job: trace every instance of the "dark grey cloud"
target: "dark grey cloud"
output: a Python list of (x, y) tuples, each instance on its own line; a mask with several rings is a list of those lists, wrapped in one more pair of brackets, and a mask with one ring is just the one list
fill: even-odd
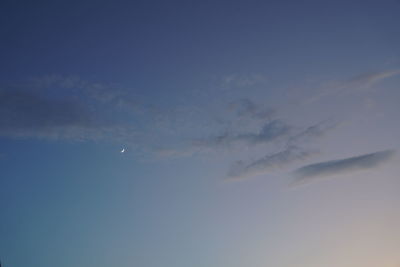
[(195, 146), (214, 147), (216, 148), (221, 147), (226, 147), (231, 146), (237, 144), (254, 145), (272, 142), (278, 139), (289, 135), (291, 128), (292, 127), (280, 120), (273, 120), (263, 125), (261, 129), (257, 132), (241, 133), (236, 133), (228, 132), (221, 135), (216, 136), (205, 139), (194, 140), (193, 143)]
[(306, 183), (318, 178), (328, 176), (346, 173), (359, 170), (367, 169), (371, 169), (377, 167), (391, 159), (396, 152), (393, 150), (384, 150), (386, 151), (381, 151), (343, 159), (321, 162), (305, 166), (298, 169), (293, 173), (296, 177), (293, 183), (294, 185)]
[(310, 126), (299, 132), (291, 136), (288, 141), (289, 144), (301, 142), (305, 142), (315, 140), (316, 138), (320, 138), (324, 136), (329, 132), (335, 128), (336, 128), (339, 123), (332, 120), (327, 120), (315, 124)]
[(36, 92), (13, 89), (0, 90), (0, 135), (10, 137), (71, 138), (81, 139), (94, 134), (100, 134), (100, 132), (95, 132), (103, 126), (100, 122), (95, 120), (84, 106), (76, 102), (62, 99), (51, 99)]
[(241, 180), (257, 175), (264, 174), (277, 169), (285, 167), (289, 164), (293, 163), (300, 160), (304, 160), (308, 158), (316, 153), (315, 151), (308, 151), (295, 146), (291, 146), (281, 151), (276, 153), (269, 154), (257, 160), (248, 162), (240, 161), (235, 162), (231, 167), (228, 172), (228, 180)]
[(279, 152), (265, 155), (264, 157), (246, 162), (242, 161), (239, 161), (232, 165), (227, 175), (229, 179), (241, 180), (252, 176), (262, 174), (278, 168), (283, 168), (295, 162), (302, 161), (318, 153), (314, 150), (304, 149), (299, 147), (299, 144), (315, 140), (324, 136), (328, 132), (335, 128), (337, 124), (332, 121), (324, 121), (310, 126), (302, 130), (293, 133), (293, 127), (286, 126), (285, 131), (275, 129), (281, 129), (271, 125), (266, 129), (268, 129), (262, 136), (262, 140), (269, 140), (273, 141), (277, 138), (283, 137), (286, 144), (286, 148)]
[[(116, 84), (83, 80), (79, 76), (45, 75), (45, 76), (33, 78), (10, 85), (0, 85), (0, 136), (12, 138), (31, 138), (54, 139), (83, 140), (102, 140), (122, 142), (126, 145), (137, 146), (149, 138), (145, 132), (146, 128), (150, 127), (157, 115), (156, 111), (139, 100), (134, 91)], [(142, 133), (137, 129), (142, 128)]]
[(288, 135), (290, 131), (291, 127), (284, 122), (280, 120), (273, 120), (273, 121), (266, 123), (261, 129), (259, 133), (255, 134), (246, 134), (238, 135), (239, 139), (242, 139), (251, 144), (254, 144), (270, 142), (284, 136)]

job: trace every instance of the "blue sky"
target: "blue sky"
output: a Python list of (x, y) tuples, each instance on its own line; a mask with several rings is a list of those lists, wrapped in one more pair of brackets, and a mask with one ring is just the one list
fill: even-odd
[(162, 266), (259, 267), (263, 266), (398, 267), (400, 236), (398, 157), (400, 126), (398, 122), (400, 92), (400, 2), (393, 0), (379, 1), (18, 1), (3, 1), (0, 5), (0, 199), (0, 258), (4, 266), (88, 266)]

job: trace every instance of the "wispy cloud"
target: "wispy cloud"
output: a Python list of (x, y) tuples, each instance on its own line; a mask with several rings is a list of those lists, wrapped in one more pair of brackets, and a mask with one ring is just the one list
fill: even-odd
[(252, 176), (263, 174), (267, 173), (274, 170), (285, 167), (290, 164), (300, 160), (304, 160), (316, 153), (315, 151), (308, 151), (295, 146), (291, 146), (283, 150), (276, 153), (269, 154), (261, 158), (254, 161), (249, 162), (239, 161), (235, 162), (231, 167), (228, 172), (227, 179), (228, 181), (235, 180), (243, 180)]
[(321, 138), (322, 137), (330, 131), (337, 127), (339, 123), (332, 120), (327, 120), (320, 122), (310, 126), (299, 132), (290, 137), (288, 141), (289, 144), (295, 144), (299, 142), (304, 142), (311, 141), (317, 138)]
[(227, 147), (238, 144), (254, 145), (271, 142), (288, 135), (290, 131), (291, 127), (282, 121), (280, 120), (274, 120), (263, 125), (259, 132), (239, 133), (230, 133), (228, 132), (221, 135), (216, 136), (205, 139), (194, 140), (193, 143), (195, 146), (214, 147), (216, 148), (221, 147)]
[(365, 73), (351, 78), (342, 82), (341, 86), (345, 87), (362, 88), (367, 88), (384, 79), (400, 74), (400, 69), (396, 69), (394, 70), (390, 70), (379, 72), (375, 72)]
[(282, 169), (293, 163), (305, 160), (313, 156), (318, 153), (316, 150), (306, 149), (300, 147), (299, 145), (310, 141), (314, 141), (319, 138), (323, 137), (326, 133), (334, 129), (337, 124), (331, 121), (323, 121), (296, 132), (291, 130), (290, 135), (279, 135), (279, 137), (283, 137), (286, 148), (276, 153), (271, 153), (257, 159), (246, 162), (242, 161), (238, 161), (231, 166), (227, 176), (229, 180), (243, 180), (253, 176), (267, 173), (278, 168)]
[(0, 92), (0, 135), (12, 137), (44, 137), (56, 138), (60, 137), (67, 138), (84, 138), (92, 128), (99, 126), (99, 122), (94, 119), (83, 106), (75, 102), (58, 99), (56, 100), (51, 100), (42, 95), (36, 93), (16, 90), (10, 91), (4, 90)]
[(252, 119), (262, 119), (260, 120), (271, 119), (275, 114), (275, 110), (269, 107), (266, 107), (255, 103), (249, 99), (248, 98), (244, 98), (236, 101), (231, 102), (229, 105), (229, 109), (235, 112), (236, 112), (236, 114), (239, 118), (244, 117), (248, 117)]
[(319, 178), (329, 176), (347, 173), (354, 171), (375, 168), (388, 161), (394, 156), (395, 152), (394, 150), (384, 150), (386, 151), (381, 151), (348, 158), (341, 159), (322, 162), (317, 163), (301, 167), (294, 172), (296, 178), (293, 182), (293, 186), (294, 185), (304, 184), (315, 180)]
[[(288, 123), (283, 120), (276, 117), (276, 112), (272, 109), (255, 103), (249, 99), (241, 99), (229, 104), (230, 109), (234, 114), (232, 122), (227, 124), (231, 126), (229, 129), (218, 135), (212, 135), (208, 137), (193, 139), (182, 146), (157, 150), (155, 155), (163, 157), (177, 157), (214, 152), (226, 149), (233, 153), (242, 152), (244, 148), (247, 154), (257, 151), (257, 155), (262, 151), (266, 151), (266, 155), (254, 159), (240, 160), (232, 164), (227, 174), (227, 180), (243, 180), (252, 176), (267, 173), (275, 169), (282, 169), (287, 167), (292, 163), (304, 160), (316, 154), (316, 149), (311, 149), (303, 148), (305, 144), (308, 144), (322, 137), (336, 127), (337, 123), (332, 120), (327, 120), (305, 127), (299, 127)], [(235, 121), (239, 121), (244, 118), (253, 123), (251, 127), (244, 130), (241, 126), (235, 125)], [(269, 151), (280, 151), (278, 152), (268, 152)], [(241, 157), (246, 157), (245, 153)]]
[(66, 139), (71, 140), (95, 140), (104, 139), (111, 140), (128, 139), (134, 135), (131, 125), (124, 124), (112, 116), (117, 111), (110, 102), (101, 101), (92, 94), (99, 96), (103, 92), (113, 92), (109, 86), (86, 82), (77, 77), (66, 77), (54, 75), (38, 78), (17, 86), (7, 86), (0, 89), (0, 136), (14, 138)]
[(307, 103), (311, 103), (316, 101), (324, 97), (330, 96), (341, 93), (355, 91), (363, 89), (367, 89), (371, 87), (381, 81), (385, 79), (389, 78), (393, 76), (400, 75), (400, 69), (396, 69), (392, 70), (388, 70), (379, 72), (373, 72), (363, 73), (349, 78), (344, 80), (338, 81), (332, 81), (328, 83), (321, 85), (319, 92), (314, 95), (305, 102)]
[[(167, 107), (167, 112), (161, 112), (160, 108), (135, 96), (132, 90), (113, 84), (90, 82), (75, 76), (48, 75), (17, 86), (3, 86), (0, 90), (0, 136), (14, 138), (30, 138), (76, 140), (99, 140), (115, 142), (134, 147), (138, 150), (161, 158), (186, 157), (196, 154), (213, 153), (229, 148), (229, 150), (240, 152), (245, 147), (249, 153), (265, 151), (266, 155), (252, 160), (239, 161), (233, 165), (228, 174), (228, 179), (242, 179), (278, 168), (283, 168), (294, 162), (306, 159), (315, 153), (310, 150), (301, 148), (304, 144), (321, 137), (334, 126), (328, 121), (309, 126), (297, 127), (278, 117), (275, 110), (261, 103), (256, 103), (249, 99), (244, 98), (228, 103), (220, 103), (209, 112), (199, 113), (205, 108), (191, 105)], [(224, 122), (212, 122), (212, 116), (221, 116)], [(239, 154), (241, 158), (247, 156)], [(272, 153), (267, 151), (280, 151)]]
[(294, 163), (303, 161), (317, 154), (319, 150), (313, 149), (303, 148), (303, 144), (309, 143), (324, 136), (328, 132), (332, 130), (336, 124), (331, 121), (325, 121), (300, 129), (286, 124), (281, 121), (272, 121), (267, 123), (257, 132), (251, 132), (244, 134), (236, 134), (230, 133), (206, 139), (200, 139), (189, 142), (187, 146), (182, 146), (178, 148), (158, 149), (154, 155), (164, 158), (170, 158), (190, 156), (196, 154), (212, 153), (227, 149), (232, 153), (237, 153), (243, 157), (247, 156), (241, 153), (245, 147), (248, 153), (274, 150), (279, 152), (270, 152), (261, 157), (251, 158), (247, 160), (239, 160), (233, 163), (227, 172), (226, 181), (242, 181), (254, 176), (270, 173), (270, 172), (287, 168)]
[[(230, 122), (226, 123), (230, 127), (221, 133), (193, 140), (192, 144), (197, 147), (218, 148), (230, 148), (237, 145), (255, 146), (280, 141), (288, 146), (312, 140), (316, 138), (320, 138), (338, 124), (332, 120), (326, 120), (310, 126), (304, 127), (299, 127), (292, 125), (277, 117), (276, 110), (263, 105), (257, 104), (249, 99), (240, 99), (229, 104), (229, 109), (234, 115)], [(251, 127), (244, 125), (237, 124), (246, 120)]]
[(222, 87), (226, 89), (231, 88), (251, 87), (252, 86), (265, 84), (268, 80), (264, 75), (260, 74), (246, 74), (248, 75), (240, 74), (232, 74), (226, 76), (222, 78), (221, 85)]

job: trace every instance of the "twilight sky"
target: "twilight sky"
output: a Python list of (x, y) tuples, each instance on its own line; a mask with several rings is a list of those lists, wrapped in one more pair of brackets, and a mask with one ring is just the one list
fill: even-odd
[(400, 147), (400, 0), (280, 1), (10, 1), (0, 2), (0, 259), (4, 267), (138, 266), (147, 267), (400, 267), (400, 168), (398, 151)]

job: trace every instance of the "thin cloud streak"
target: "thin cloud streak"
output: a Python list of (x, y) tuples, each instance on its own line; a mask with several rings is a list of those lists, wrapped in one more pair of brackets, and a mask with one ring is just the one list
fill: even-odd
[(395, 152), (394, 150), (385, 150), (353, 157), (341, 159), (322, 162), (317, 163), (304, 166), (294, 171), (294, 174), (296, 177), (292, 184), (293, 185), (299, 185), (311, 182), (319, 178), (329, 176), (348, 173), (355, 171), (375, 168), (388, 161), (394, 156)]
[(315, 151), (308, 151), (295, 146), (291, 146), (279, 152), (267, 155), (257, 160), (247, 163), (243, 161), (238, 161), (233, 164), (229, 170), (226, 181), (235, 181), (244, 180), (250, 177), (267, 173), (271, 171), (285, 167), (289, 164), (302, 160), (304, 160), (308, 158), (316, 153)]
[(324, 97), (342, 93), (345, 92), (354, 91), (363, 89), (367, 89), (371, 87), (377, 83), (385, 79), (389, 78), (393, 76), (400, 75), (400, 69), (395, 69), (393, 70), (389, 70), (378, 72), (374, 72), (364, 73), (350, 78), (342, 81), (335, 81), (321, 86), (321, 91), (307, 100), (304, 104), (309, 104), (314, 102)]
[(390, 70), (381, 72), (377, 72), (365, 73), (354, 77), (344, 82), (343, 83), (342, 85), (346, 87), (367, 88), (384, 79), (387, 78), (400, 74), (400, 69), (396, 69), (394, 70)]
[(303, 141), (301, 142), (311, 141), (315, 139), (316, 138), (320, 138), (324, 136), (330, 131), (337, 127), (339, 123), (331, 120), (326, 120), (310, 126), (305, 129), (302, 131), (294, 135), (289, 139), (288, 144), (299, 143), (297, 142)]

